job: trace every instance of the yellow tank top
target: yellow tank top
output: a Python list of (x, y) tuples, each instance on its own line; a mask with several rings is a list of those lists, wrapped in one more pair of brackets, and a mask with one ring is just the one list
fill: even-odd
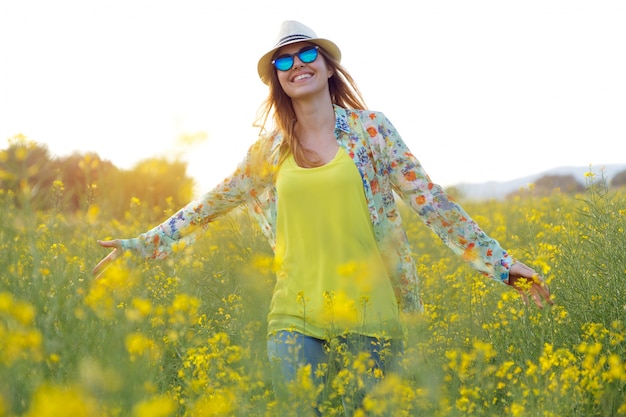
[(371, 336), (399, 337), (402, 333), (397, 302), (387, 271), (378, 249), (365, 198), (362, 179), (354, 163), (344, 149), (340, 148), (332, 161), (323, 166), (312, 168), (299, 167), (291, 155), (282, 163), (277, 174), (277, 214), (276, 247), (277, 280), (268, 317), (268, 332), (283, 330), (298, 331), (309, 336), (324, 338), (347, 333), (355, 333)]

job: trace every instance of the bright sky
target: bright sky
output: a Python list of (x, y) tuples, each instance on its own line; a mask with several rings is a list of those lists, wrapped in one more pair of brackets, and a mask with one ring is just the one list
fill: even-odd
[[(122, 168), (130, 168), (139, 160), (159, 156), (179, 157), (188, 163), (189, 172), (198, 182), (200, 191), (206, 191), (234, 169), (258, 134), (252, 126), (259, 105), (267, 93), (256, 72), (257, 59), (274, 45), (280, 22), (289, 19), (299, 20), (338, 44), (344, 56), (342, 63), (356, 79), (370, 108), (385, 112), (435, 182), (445, 185), (517, 178), (560, 166), (599, 166), (626, 161), (626, 1), (622, 0), (450, 0), (446, 1), (366, 0), (354, 1), (318, 0), (313, 2), (236, 0), (221, 1), (201, 0), (166, 1), (156, 0), (0, 0), (0, 147), (7, 147), (6, 139), (18, 133), (47, 146), (54, 155), (67, 155), (73, 151), (95, 152)], [(207, 138), (194, 144), (182, 144), (181, 136), (201, 137), (204, 132)]]

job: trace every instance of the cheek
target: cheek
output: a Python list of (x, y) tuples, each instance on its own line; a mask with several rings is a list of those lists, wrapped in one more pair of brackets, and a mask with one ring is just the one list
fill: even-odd
[(323, 66), (319, 69), (322, 71), (324, 71), (325, 70), (327, 74), (327, 78), (331, 78), (334, 74), (334, 72), (331, 67), (324, 62)]
[(277, 71), (277, 76), (278, 82), (282, 89), (284, 90), (286, 85), (288, 82), (288, 76), (286, 72)]

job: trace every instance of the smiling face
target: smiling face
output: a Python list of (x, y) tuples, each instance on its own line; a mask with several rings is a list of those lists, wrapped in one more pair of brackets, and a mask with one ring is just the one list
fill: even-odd
[(301, 99), (323, 93), (328, 94), (328, 79), (332, 76), (332, 72), (328, 67), (321, 53), (319, 53), (317, 58), (313, 62), (307, 63), (302, 62), (296, 53), (308, 45), (314, 45), (308, 42), (299, 42), (282, 47), (275, 56), (280, 56), (286, 54), (295, 54), (293, 58), (293, 65), (290, 70), (285, 71), (275, 70), (281, 86), (284, 91), (292, 100)]

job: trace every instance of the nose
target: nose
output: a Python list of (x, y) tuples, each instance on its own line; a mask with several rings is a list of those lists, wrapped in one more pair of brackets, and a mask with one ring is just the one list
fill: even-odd
[(305, 65), (300, 59), (296, 53), (293, 58), (294, 62), (292, 68), (293, 69), (302, 67)]

